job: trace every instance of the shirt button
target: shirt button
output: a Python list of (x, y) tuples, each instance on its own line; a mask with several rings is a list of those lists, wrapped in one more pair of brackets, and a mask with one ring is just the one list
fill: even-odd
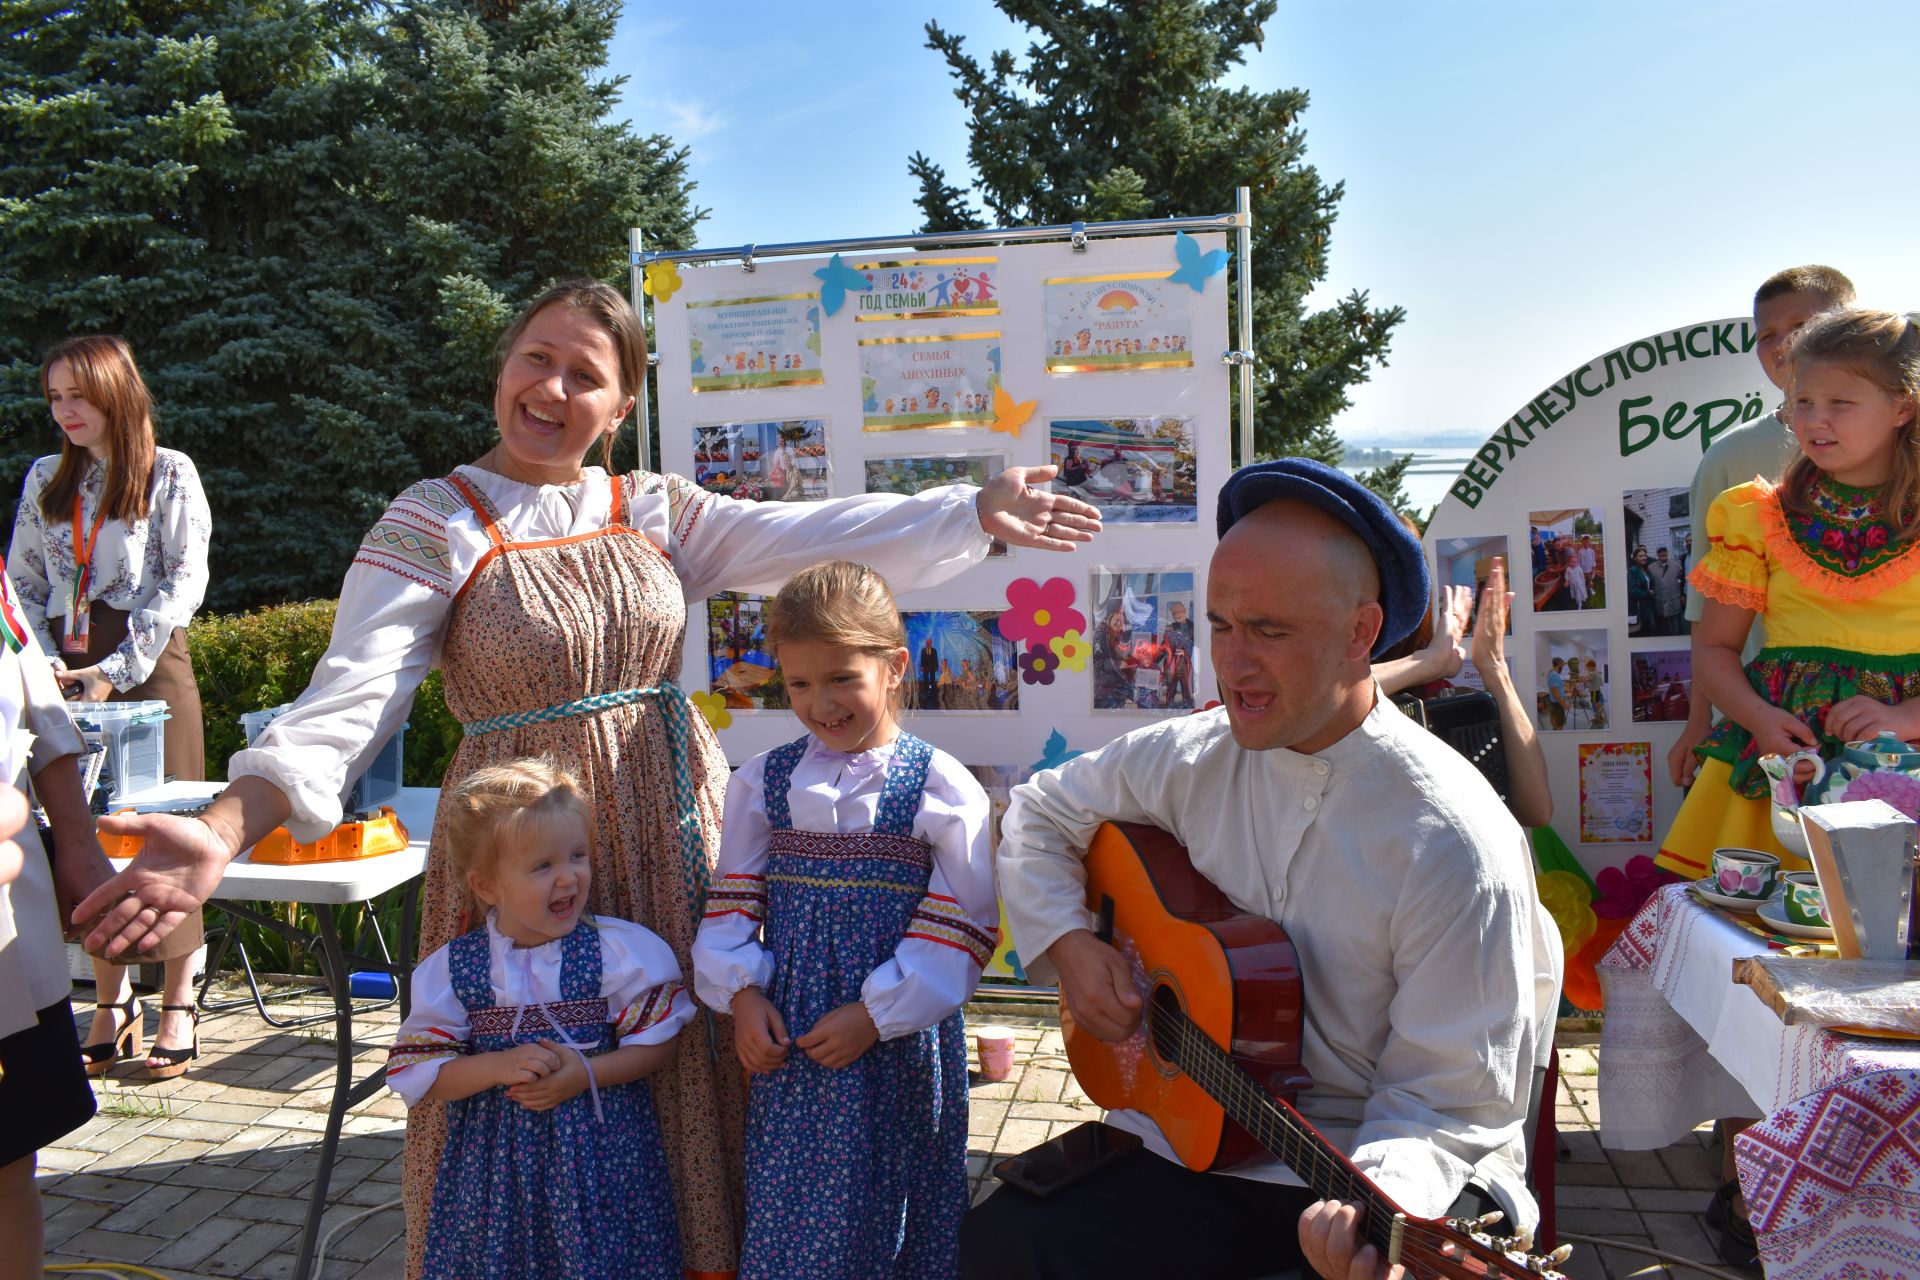
[(1324, 776), (1329, 772), (1329, 767), (1325, 761), (1315, 761), (1313, 768), (1316, 775)]
[(1319, 804), (1317, 797), (1307, 797), (1304, 801), (1304, 806), (1307, 811), (1311, 812), (1316, 810)]

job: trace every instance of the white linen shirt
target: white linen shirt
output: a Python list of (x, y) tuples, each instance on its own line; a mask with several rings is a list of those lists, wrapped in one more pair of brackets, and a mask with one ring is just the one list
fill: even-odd
[[(122, 692), (146, 682), (177, 628), (185, 628), (203, 603), (209, 582), (210, 509), (194, 464), (184, 453), (157, 447), (149, 491), (149, 515), (132, 523), (111, 519), (103, 521), (93, 547), (88, 597), (129, 613), (127, 639), (99, 663), (101, 674)], [(44, 653), (62, 655), (53, 623), (66, 615), (68, 587), (77, 566), (70, 512), (48, 521), (40, 510), (41, 496), (58, 468), (59, 455), (38, 458), (25, 479), (6, 565)], [(104, 493), (107, 464), (95, 458), (84, 471), (80, 487), (83, 537), (91, 529)]]
[[(935, 748), (911, 834), (930, 845), (934, 864), (921, 910), (891, 957), (865, 978), (860, 995), (883, 1041), (916, 1033), (943, 1021), (970, 997), (997, 942), (998, 911), (989, 833), (990, 801), (978, 780), (953, 757)], [(770, 984), (775, 961), (760, 939), (762, 922), (744, 903), (756, 891), (763, 893), (771, 826), (765, 810), (765, 753), (737, 769), (728, 782), (715, 887), (691, 951), (695, 990), (702, 1003), (724, 1013), (741, 988)], [(807, 749), (792, 772), (788, 794), (789, 818), (794, 830), (848, 834), (873, 831), (895, 743), (860, 753), (836, 752), (809, 735)], [(736, 899), (728, 890), (743, 883), (753, 886)], [(797, 1037), (807, 1028), (788, 1028)]]
[[(609, 1021), (619, 1024), (618, 1046), (657, 1044), (671, 1039), (696, 1014), (670, 946), (656, 934), (635, 923), (611, 917), (591, 917), (601, 946), (602, 974), (600, 994), (609, 1004)], [(471, 1018), (451, 983), (450, 944), (436, 950), (412, 970), (412, 1009), (398, 1031), (386, 1083), (412, 1107), (424, 1098), (445, 1063), (471, 1049)], [(525, 948), (499, 932), (494, 912), (489, 912), (485, 925), (489, 950), (488, 980), (496, 1006), (509, 1007), (561, 1002), (561, 981), (564, 938)], [(563, 1038), (549, 1030), (544, 1036), (559, 1041)], [(422, 1044), (431, 1048), (426, 1054), (416, 1051)]]
[[(369, 534), (344, 580), (329, 646), (299, 700), (228, 764), (228, 777), (261, 776), (276, 784), (293, 805), (288, 828), (296, 840), (318, 840), (340, 822), (344, 796), (366, 756), (399, 729), (419, 685), (436, 661), (455, 597), (492, 544), (476, 513), (438, 480), (415, 485), (397, 498)], [(910, 497), (867, 495), (813, 503), (754, 503), (706, 493), (680, 477), (668, 476), (665, 490), (635, 496), (629, 484), (627, 522), (667, 553), (695, 617), (707, 596), (721, 590), (772, 592), (798, 570), (834, 557), (871, 564), (898, 592), (932, 586), (985, 557), (991, 542), (978, 522), (972, 485), (945, 486)], [(597, 533), (609, 524), (611, 497), (607, 472), (592, 466), (572, 485), (527, 485), (470, 465), (455, 473), (494, 503), (504, 537), (523, 542)]]
[[(1557, 933), (1538, 901), (1526, 837), (1491, 788), (1468, 761), (1379, 698), (1359, 728), (1318, 754), (1241, 749), (1221, 709), (1145, 727), (1014, 788), (999, 851), (1000, 883), (1009, 926), (1029, 971), (1044, 980), (1053, 973), (1043, 953), (1067, 931), (1095, 926), (1085, 903), (1083, 851), (1102, 820), (1144, 822), (1166, 829), (1188, 849), (1195, 867), (1241, 909), (1282, 924), (1298, 952), (1304, 992), (1302, 1060), (1315, 1085), (1298, 1096), (1297, 1109), (1410, 1214), (1441, 1216), (1472, 1177), (1495, 1195), (1517, 1227), (1531, 1232), (1539, 1213), (1525, 1185), (1524, 1127), (1534, 1067), (1544, 1064), (1558, 998), (1560, 955)], [(1140, 1133), (1161, 1156), (1173, 1156), (1155, 1124), (1139, 1113), (1117, 1112), (1110, 1122)], [(1296, 1184), (1301, 1180), (1278, 1161), (1237, 1170), (1241, 1175)]]

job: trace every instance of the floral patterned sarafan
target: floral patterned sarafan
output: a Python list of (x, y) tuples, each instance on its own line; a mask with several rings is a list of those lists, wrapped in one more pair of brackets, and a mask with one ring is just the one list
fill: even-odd
[(1893, 544), (1892, 532), (1885, 519), (1877, 490), (1853, 488), (1825, 478), (1809, 494), (1818, 514), (1808, 515), (1785, 512), (1786, 525), (1795, 543), (1822, 569), (1848, 577), (1870, 573), (1899, 554)]

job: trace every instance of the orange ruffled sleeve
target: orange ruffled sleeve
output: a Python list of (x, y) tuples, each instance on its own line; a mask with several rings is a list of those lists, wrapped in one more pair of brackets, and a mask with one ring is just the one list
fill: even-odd
[(1765, 612), (1770, 565), (1766, 535), (1765, 507), (1778, 501), (1773, 486), (1757, 480), (1725, 490), (1711, 505), (1707, 518), (1709, 550), (1688, 576), (1691, 583), (1709, 599), (1758, 613)]

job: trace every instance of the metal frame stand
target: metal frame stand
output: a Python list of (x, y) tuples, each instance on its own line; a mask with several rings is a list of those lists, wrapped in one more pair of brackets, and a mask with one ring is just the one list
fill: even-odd
[[(280, 1019), (269, 1012), (269, 1005), (280, 1005), (306, 996), (330, 992), (329, 984), (322, 982), (283, 991), (269, 998), (263, 995), (247, 949), (231, 922), (243, 918), (278, 934), (319, 960), (319, 954), (313, 944), (315, 937), (281, 921), (235, 904), (213, 901), (209, 905), (220, 908), (229, 918), (229, 925), (216, 931), (220, 941), (209, 953), (196, 1002), (204, 1013), (224, 1013), (251, 1005), (262, 1020), (275, 1029), (297, 1028), (321, 1022), (335, 1016), (330, 1012)], [(215, 1001), (208, 999), (211, 987), (229, 950), (237, 955), (248, 986), (249, 998)], [(377, 918), (369, 904), (359, 904), (381, 952), (380, 967), (392, 973), (393, 960)], [(397, 983), (395, 995), (353, 1005), (356, 1013), (374, 1012), (391, 1006), (402, 996)], [(311, 908), (317, 912), (332, 910), (322, 903)]]
[[(917, 250), (1065, 241), (1081, 252), (1092, 239), (1161, 235), (1174, 231), (1225, 231), (1235, 236), (1238, 346), (1222, 354), (1222, 362), (1235, 368), (1239, 393), (1237, 467), (1252, 461), (1254, 452), (1251, 272), (1252, 218), (1250, 188), (1238, 187), (1235, 212), (1208, 216), (1135, 220), (844, 239), (647, 253), (641, 229), (631, 228), (629, 249), (631, 303), (643, 319), (647, 314), (643, 283), (645, 267), (656, 262), (699, 264), (737, 260), (743, 272), (754, 272), (757, 258), (788, 257), (898, 249)], [(652, 470), (650, 439), (652, 424), (648, 392), (643, 385), (637, 396), (640, 467)], [(658, 365), (657, 353), (649, 355), (649, 365)]]

